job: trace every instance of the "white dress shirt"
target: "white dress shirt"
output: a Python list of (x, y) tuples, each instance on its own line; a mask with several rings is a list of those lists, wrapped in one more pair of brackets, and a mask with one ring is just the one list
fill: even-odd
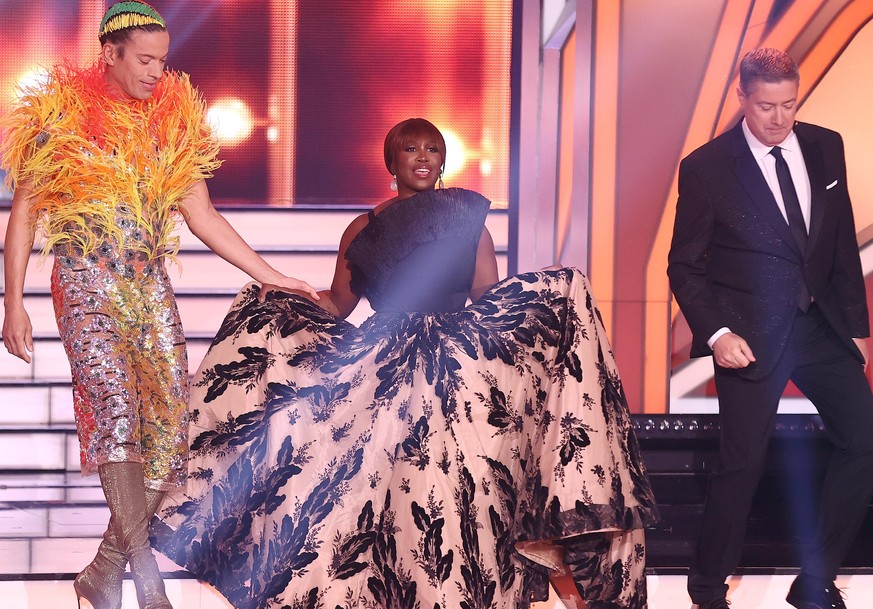
[[(811, 202), (811, 190), (807, 170), (796, 134), (793, 129), (783, 142), (779, 145), (790, 171), (808, 234)], [(781, 212), (787, 223), (788, 219), (775, 168), (775, 158), (770, 152), (774, 146), (768, 146), (758, 141), (748, 127), (744, 118), (742, 125), (743, 132), (750, 149), (760, 167)]]

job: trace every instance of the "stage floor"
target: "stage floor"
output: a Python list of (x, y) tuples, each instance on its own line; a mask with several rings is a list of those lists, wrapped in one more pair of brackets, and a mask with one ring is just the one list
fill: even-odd
[[(53, 581), (0, 581), (0, 598), (3, 606), (18, 609), (56, 609), (61, 606), (73, 607), (74, 595), (71, 580)], [(793, 575), (747, 576), (732, 578), (730, 598), (733, 609), (791, 609), (784, 599)], [(168, 579), (166, 583), (169, 597), (176, 609), (233, 609), (212, 588), (190, 579)], [(649, 577), (650, 600), (648, 609), (691, 609), (692, 605), (685, 591), (685, 576), (655, 575)], [(837, 583), (847, 593), (846, 609), (867, 609), (873, 597), (873, 575), (840, 576)], [(124, 609), (137, 609), (132, 582), (126, 581)], [(536, 604), (535, 609), (564, 609), (558, 600)]]

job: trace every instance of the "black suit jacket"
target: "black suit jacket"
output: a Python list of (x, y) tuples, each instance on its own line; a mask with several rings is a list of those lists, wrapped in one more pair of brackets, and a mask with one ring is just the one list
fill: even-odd
[(788, 339), (803, 282), (828, 321), (854, 354), (863, 361), (852, 339), (870, 335), (865, 289), (847, 184), (843, 144), (840, 134), (811, 124), (797, 123), (794, 128), (806, 163), (811, 189), (811, 214), (807, 248), (801, 252), (745, 139), (740, 122), (735, 127), (691, 153), (680, 163), (679, 192), (668, 270), (671, 288), (693, 332), (692, 358), (712, 354), (706, 342), (719, 328), (726, 326), (746, 340), (758, 360), (738, 373), (749, 378), (761, 378), (771, 372)]

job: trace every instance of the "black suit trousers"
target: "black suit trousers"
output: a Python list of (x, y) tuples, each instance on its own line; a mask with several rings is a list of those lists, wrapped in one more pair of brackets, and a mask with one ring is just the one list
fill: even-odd
[(715, 377), (721, 424), (720, 458), (711, 475), (702, 525), (689, 575), (688, 588), (692, 600), (697, 603), (724, 596), (727, 590), (725, 580), (738, 566), (753, 495), (763, 472), (765, 456), (781, 395), (790, 378), (817, 408), (835, 448), (825, 477), (817, 529), (801, 570), (805, 574), (833, 580), (861, 525), (873, 491), (873, 395), (859, 360), (839, 338), (814, 304), (807, 313), (797, 312), (788, 343), (772, 374), (760, 380), (747, 380), (734, 370), (716, 367)]

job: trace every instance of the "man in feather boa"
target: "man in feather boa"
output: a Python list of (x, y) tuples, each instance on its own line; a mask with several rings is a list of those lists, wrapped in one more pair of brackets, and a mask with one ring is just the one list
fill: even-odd
[(83, 69), (66, 64), (53, 67), (44, 83), (23, 91), (18, 106), (0, 122), (0, 165), (7, 170), (7, 186), (15, 190), (6, 236), (3, 341), (8, 351), (29, 363), (33, 352), (32, 325), (23, 304), (25, 276), (37, 229), (47, 237), (43, 251), (54, 255), (51, 289), (60, 334), (70, 362), (83, 475), (98, 474), (112, 517), (96, 556), (73, 584), (80, 604), (83, 597), (94, 609), (120, 609), (123, 573), (129, 561), (141, 609), (171, 608), (148, 541), (146, 526), (166, 491), (184, 483), (187, 446), (187, 355), (179, 315), (164, 264), (178, 250), (178, 240), (171, 234), (179, 215), (210, 249), (258, 281), (316, 294), (309, 285), (277, 272), (249, 247), (211, 204), (205, 181), (218, 166), (218, 147), (204, 119), (205, 105), (185, 74), (165, 70), (170, 40), (164, 19), (145, 2), (118, 2), (107, 10), (100, 25), (101, 52), (95, 65)]

